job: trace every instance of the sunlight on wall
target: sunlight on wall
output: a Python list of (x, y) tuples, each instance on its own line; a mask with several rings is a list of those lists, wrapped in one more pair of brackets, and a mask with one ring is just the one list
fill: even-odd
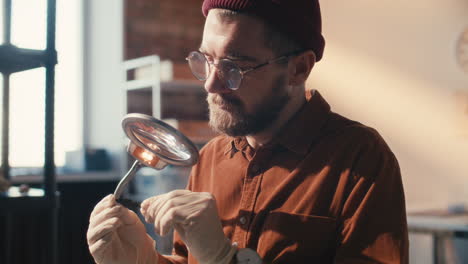
[[(458, 131), (457, 120), (462, 119), (462, 112), (456, 111), (454, 94), (450, 90), (438, 89), (429, 82), (415, 78), (409, 74), (387, 66), (371, 59), (355, 55), (329, 43), (327, 61), (316, 68), (308, 86), (319, 89), (330, 102), (334, 111), (378, 129), (387, 141), (399, 159), (403, 175), (409, 208), (414, 207), (420, 208), (425, 207), (444, 206), (450, 202), (461, 202), (467, 196), (468, 183), (460, 186), (459, 182), (464, 182), (468, 168), (468, 138), (461, 137)], [(446, 185), (454, 184), (445, 190), (441, 190), (441, 181)], [(420, 190), (423, 184), (426, 190)], [(354, 70), (359, 68), (359, 73)]]
[(455, 56), (456, 42), (460, 34), (468, 25), (468, 2), (461, 0), (438, 1), (434, 0), (396, 1), (386, 0), (382, 1), (360, 0), (346, 2), (335, 0), (321, 1), (324, 33), (327, 42), (323, 60), (316, 65), (308, 82), (308, 87), (320, 90), (336, 112), (376, 128), (384, 137), (398, 158), (402, 169), (408, 209), (443, 208), (452, 203), (463, 203), (468, 207), (468, 114), (464, 100), (468, 97), (468, 75), (458, 67)]

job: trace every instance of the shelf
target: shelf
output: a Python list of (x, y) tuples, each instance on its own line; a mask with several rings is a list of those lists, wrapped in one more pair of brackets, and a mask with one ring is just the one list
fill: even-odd
[[(178, 80), (174, 80), (172, 81), (163, 81), (159, 83), (162, 92), (184, 92), (201, 93), (206, 94), (203, 87), (203, 83), (198, 81)], [(151, 91), (152, 87), (155, 83), (153, 80), (147, 79), (142, 79), (140, 80), (130, 80), (126, 82), (127, 91)]]
[[(208, 120), (208, 105), (206, 99), (207, 94), (203, 87), (203, 83), (196, 81), (175, 80), (173, 81), (165, 81), (160, 83), (161, 93), (161, 117), (164, 119), (191, 120)], [(127, 112), (138, 113), (152, 114), (153, 101), (153, 88), (140, 86), (138, 89), (127, 90)]]
[[(203, 146), (208, 141), (217, 135), (208, 125), (209, 113), (207, 99), (207, 92), (204, 88), (204, 83), (197, 80), (193, 76), (187, 64), (176, 64), (170, 63), (172, 68), (164, 70), (164, 66), (157, 55), (134, 59), (124, 62), (124, 67), (126, 70), (126, 77), (125, 86), (127, 106), (127, 113), (141, 113), (149, 115), (153, 115), (164, 120), (171, 119), (175, 119), (177, 124), (175, 127), (199, 146)], [(170, 77), (166, 78), (166, 71), (171, 72)]]
[(52, 64), (54, 66), (57, 62), (57, 55), (55, 51), (39, 50), (27, 49), (19, 48), (13, 45), (0, 45), (0, 58), (2, 58), (0, 61), (0, 72), (9, 74), (17, 72), (24, 71), (41, 67)]
[(0, 193), (0, 212), (17, 213), (23, 213), (38, 212), (46, 210), (52, 208), (58, 208), (59, 200), (59, 193), (56, 194), (55, 199), (51, 199), (45, 195), (42, 189), (31, 188), (27, 194), (21, 194), (18, 187), (12, 187), (6, 192)]
[(129, 91), (152, 90), (152, 86), (156, 83), (154, 81), (149, 79), (144, 79), (146, 80), (135, 80), (127, 81), (126, 85), (126, 89)]
[(206, 94), (206, 92), (204, 88), (203, 82), (196, 81), (174, 80), (172, 81), (164, 81), (160, 83), (161, 88), (162, 92), (168, 92), (172, 91), (177, 92), (188, 92), (186, 91), (197, 93)]

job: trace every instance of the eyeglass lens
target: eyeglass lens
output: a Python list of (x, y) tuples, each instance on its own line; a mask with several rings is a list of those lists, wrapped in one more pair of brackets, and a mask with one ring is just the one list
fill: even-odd
[[(216, 66), (218, 73), (218, 77), (223, 80), (228, 88), (234, 90), (238, 89), (240, 85), (242, 78), (241, 70), (239, 68), (235, 63), (229, 60), (220, 60)], [(188, 62), (191, 70), (194, 76), (199, 80), (204, 81), (208, 79), (210, 72), (210, 64), (207, 59), (202, 53), (198, 52), (191, 52), (188, 58)]]

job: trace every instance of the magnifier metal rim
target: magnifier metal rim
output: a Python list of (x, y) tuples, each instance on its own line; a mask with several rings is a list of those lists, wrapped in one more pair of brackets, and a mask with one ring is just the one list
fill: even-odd
[[(198, 150), (191, 140), (174, 128), (160, 120), (148, 115), (137, 113), (132, 113), (125, 116), (122, 121), (122, 127), (124, 131), (127, 136), (133, 143), (142, 148), (149, 151), (157, 156), (162, 160), (170, 164), (181, 166), (191, 166), (197, 163), (199, 154), (198, 155)], [(137, 123), (140, 122), (147, 122), (151, 123), (153, 127), (161, 127), (169, 132), (176, 137), (177, 141), (181, 143), (186, 147), (190, 154), (190, 158), (185, 160), (179, 160), (173, 159), (169, 157), (164, 156), (157, 152), (145, 146), (134, 134), (131, 128), (131, 124)]]

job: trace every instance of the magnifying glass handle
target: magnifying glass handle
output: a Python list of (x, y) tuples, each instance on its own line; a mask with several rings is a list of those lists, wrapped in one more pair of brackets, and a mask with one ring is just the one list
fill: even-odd
[(122, 195), (123, 192), (128, 184), (135, 176), (139, 168), (143, 166), (137, 159), (133, 164), (131, 168), (123, 178), (121, 179), (114, 192), (115, 199), (119, 199)]

